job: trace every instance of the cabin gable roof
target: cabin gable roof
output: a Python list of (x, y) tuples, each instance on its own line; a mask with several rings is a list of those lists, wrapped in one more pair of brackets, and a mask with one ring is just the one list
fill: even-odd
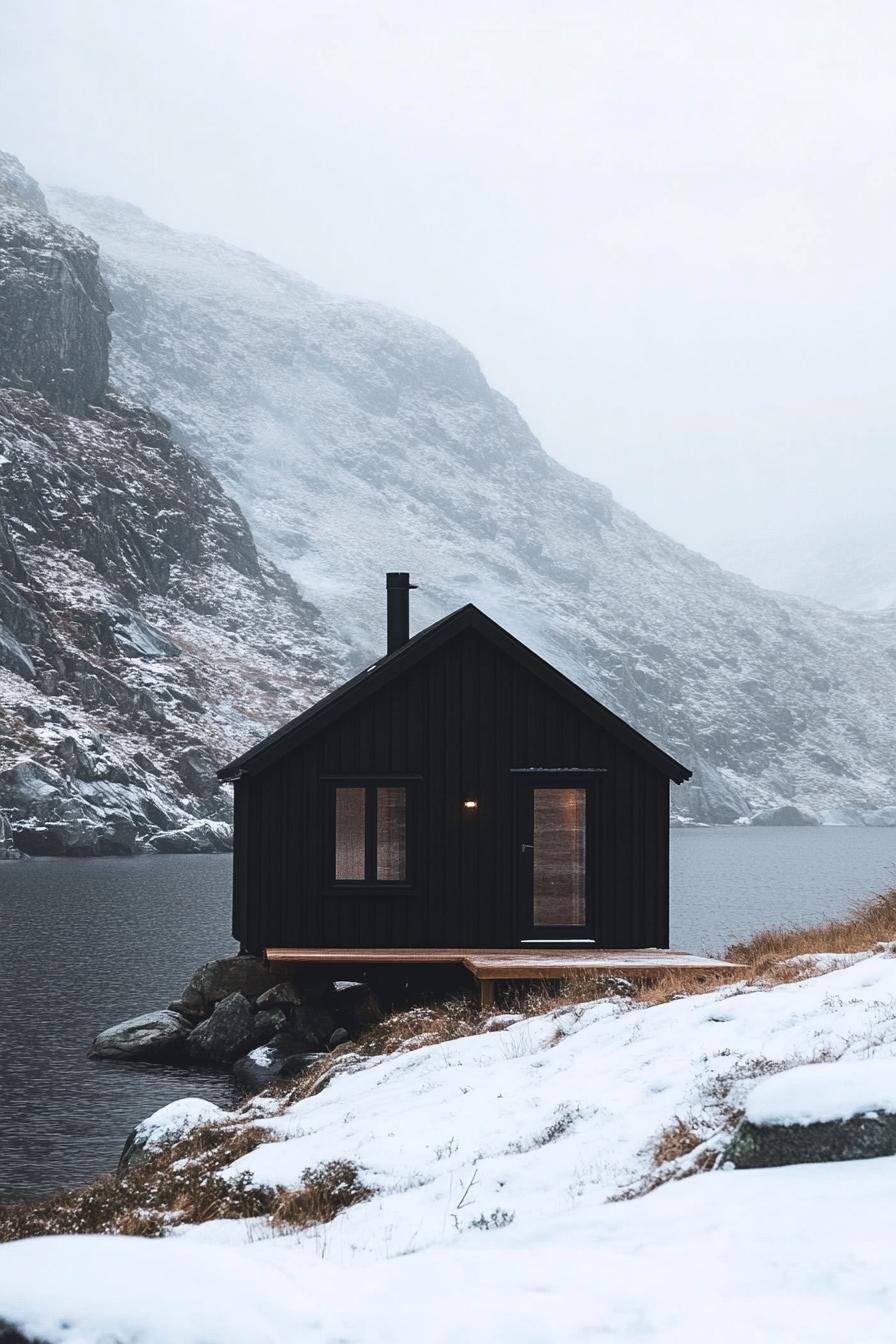
[(467, 630), (472, 628), (569, 702), (572, 706), (645, 759), (652, 766), (678, 784), (690, 778), (693, 773), (472, 604), (467, 604), (411, 637), (405, 644), (354, 676), (218, 771), (218, 778), (229, 783), (243, 775), (258, 774), (371, 695)]

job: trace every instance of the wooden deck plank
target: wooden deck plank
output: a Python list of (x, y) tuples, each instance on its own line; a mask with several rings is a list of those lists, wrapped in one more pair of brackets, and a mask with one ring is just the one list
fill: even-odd
[(283, 964), (395, 964), (400, 965), (461, 964), (479, 979), (558, 978), (585, 970), (602, 970), (642, 974), (667, 970), (727, 970), (740, 968), (736, 963), (668, 949), (583, 949), (579, 948), (487, 949), (452, 948), (445, 949), (395, 948), (267, 948), (265, 955), (268, 962)]
[(405, 964), (463, 963), (467, 949), (355, 948), (323, 948), (315, 949), (293, 948), (268, 948), (265, 952), (266, 959), (273, 963), (302, 964), (351, 963), (362, 964), (390, 963)]

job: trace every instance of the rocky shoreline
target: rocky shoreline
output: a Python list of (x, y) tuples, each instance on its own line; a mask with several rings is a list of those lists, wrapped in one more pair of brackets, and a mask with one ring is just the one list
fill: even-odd
[(286, 977), (254, 956), (243, 954), (207, 962), (196, 971), (181, 994), (166, 1007), (125, 1020), (100, 1032), (90, 1046), (89, 1056), (101, 1059), (231, 1067), (238, 1084), (250, 1092), (281, 1078), (292, 1078), (327, 1054), (349, 1046), (355, 1037), (382, 1020), (382, 1010), (371, 988), (361, 982), (333, 980), (314, 971)]

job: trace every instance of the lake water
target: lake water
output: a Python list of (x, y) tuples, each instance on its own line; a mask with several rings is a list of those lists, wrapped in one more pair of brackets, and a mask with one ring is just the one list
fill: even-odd
[[(201, 1095), (226, 1106), (235, 1099), (229, 1074), (86, 1059), (85, 1051), (97, 1031), (126, 1017), (167, 1004), (203, 960), (236, 950), (229, 936), (230, 855), (0, 862), (0, 917), (3, 929), (0, 990), (0, 1201), (31, 1197), (86, 1180), (115, 1166), (126, 1135), (137, 1121), (178, 1096)], [(720, 952), (728, 942), (770, 925), (800, 923), (846, 912), (851, 902), (896, 883), (896, 829), (834, 828), (721, 828), (672, 831), (672, 944), (684, 950)]]

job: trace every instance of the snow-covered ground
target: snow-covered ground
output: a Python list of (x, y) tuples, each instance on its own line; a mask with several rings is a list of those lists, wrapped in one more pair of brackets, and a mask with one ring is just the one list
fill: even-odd
[[(284, 1109), (265, 1097), (244, 1109), (245, 1119), (270, 1131), (270, 1138), (226, 1170), (264, 1183), (300, 1186), (304, 1170), (338, 1158), (354, 1161), (374, 1195), (321, 1227), (276, 1236), (262, 1220), (188, 1226), (160, 1242), (123, 1237), (28, 1240), (0, 1248), (0, 1314), (53, 1343), (96, 1344), (102, 1339), (158, 1344), (276, 1344), (297, 1339), (344, 1344), (462, 1341), (478, 1330), (521, 1341), (768, 1341), (891, 1341), (896, 1297), (890, 1254), (896, 1158), (751, 1171), (710, 1170), (619, 1203), (657, 1173), (652, 1149), (659, 1134), (681, 1123), (703, 1141), (691, 1154), (674, 1160), (676, 1173), (720, 1147), (758, 1081), (782, 1070), (809, 1067), (790, 1081), (809, 1098), (800, 1119), (847, 1113), (861, 1091), (864, 1104), (890, 1096), (896, 1053), (896, 957), (876, 953), (772, 989), (738, 985), (648, 1008), (611, 1000), (572, 1007), (451, 1042), (343, 1065), (326, 1089)], [(150, 1128), (184, 1127), (177, 1108)]]
[(896, 1291), (892, 1270), (892, 1207), (896, 1184), (896, 1157), (869, 1161), (698, 1176), (630, 1203), (580, 1207), (547, 1215), (536, 1225), (467, 1235), (437, 1250), (359, 1265), (348, 1273), (324, 1258), (304, 1263), (285, 1242), (258, 1242), (240, 1247), (120, 1238), (67, 1238), (17, 1243), (4, 1249), (0, 1266), (10, 1285), (2, 1291), (7, 1314), (41, 1331), (47, 1341), (69, 1344), (248, 1344), (460, 1344), (480, 1333), (521, 1344), (589, 1344), (604, 1341), (692, 1344), (698, 1339), (736, 1344), (874, 1344), (892, 1341)]

